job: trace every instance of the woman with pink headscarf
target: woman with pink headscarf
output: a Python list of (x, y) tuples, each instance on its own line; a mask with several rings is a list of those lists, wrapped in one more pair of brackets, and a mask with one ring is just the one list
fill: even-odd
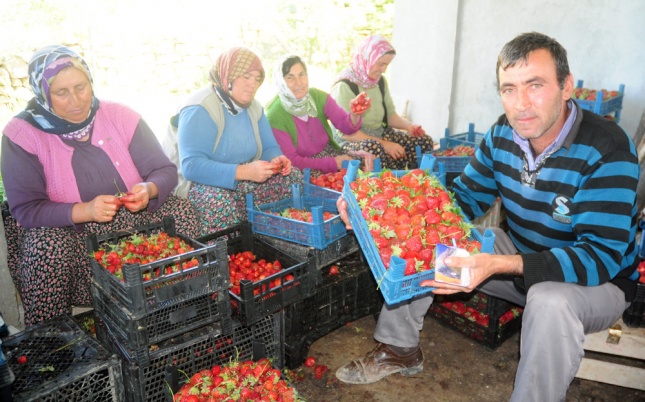
[(419, 146), (424, 154), (433, 151), (433, 142), (420, 125), (414, 124), (397, 113), (386, 81), (383, 75), (396, 55), (394, 48), (385, 38), (379, 35), (373, 35), (366, 38), (354, 52), (350, 66), (341, 72), (330, 93), (339, 105), (349, 112), (351, 100), (359, 93), (366, 92), (371, 101), (371, 106), (362, 116), (362, 125), (359, 131), (349, 137), (335, 130), (336, 139), (344, 152), (364, 150), (381, 159), (381, 167), (392, 169), (411, 169), (417, 167), (415, 147)]
[(207, 235), (246, 220), (246, 193), (253, 193), (255, 201), (259, 205), (278, 201), (291, 196), (291, 184), (302, 182), (303, 176), (301, 171), (292, 167), (289, 159), (285, 157), (275, 139), (262, 107), (254, 97), (265, 77), (265, 71), (259, 58), (251, 50), (241, 47), (236, 47), (224, 52), (217, 58), (209, 73), (210, 85), (192, 94), (176, 116), (170, 120), (177, 129), (177, 141), (181, 175), (191, 183), (186, 196), (193, 204), (201, 219), (203, 235)]

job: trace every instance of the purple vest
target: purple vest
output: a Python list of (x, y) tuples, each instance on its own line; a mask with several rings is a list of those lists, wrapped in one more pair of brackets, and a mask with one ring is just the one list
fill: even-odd
[[(46, 133), (34, 127), (22, 119), (14, 118), (7, 125), (3, 134), (26, 151), (37, 156), (43, 167), (47, 185), (47, 192), (51, 201), (65, 203), (76, 203), (81, 201), (75, 176), (72, 167), (72, 159), (73, 149), (65, 144), (58, 135)], [(128, 188), (142, 181), (141, 177), (129, 153), (129, 146), (135, 130), (139, 123), (140, 117), (136, 112), (120, 104), (106, 101), (102, 101), (97, 111), (91, 140), (93, 145), (102, 149), (108, 156)]]

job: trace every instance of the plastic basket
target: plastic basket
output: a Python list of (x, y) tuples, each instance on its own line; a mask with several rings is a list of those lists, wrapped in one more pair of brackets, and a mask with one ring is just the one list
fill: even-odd
[(304, 176), (303, 182), (304, 192), (305, 196), (311, 197), (315, 197), (332, 200), (335, 202), (341, 196), (341, 192), (337, 191), (327, 188), (315, 185), (311, 181), (311, 172), (309, 168), (305, 168), (303, 172)]
[(230, 331), (230, 302), (228, 289), (224, 289), (185, 300), (167, 307), (157, 309), (150, 313), (133, 315), (117, 300), (105, 292), (96, 282), (92, 280), (91, 293), (96, 316), (100, 317), (103, 322), (123, 339), (132, 348), (146, 347), (150, 345), (211, 323), (221, 322), (223, 332)]
[[(108, 271), (95, 260), (91, 261), (93, 278), (104, 291), (116, 299), (132, 314), (150, 313), (156, 309), (167, 307), (197, 296), (228, 288), (229, 282), (225, 241), (210, 246), (206, 246), (180, 234), (176, 234), (173, 217), (167, 217), (161, 222), (139, 227), (126, 231), (121, 231), (101, 236), (92, 235), (87, 238), (87, 248), (91, 254), (106, 243), (116, 244), (120, 239), (130, 236), (134, 233), (150, 234), (162, 231), (172, 236), (178, 236), (192, 246), (195, 250), (146, 264), (131, 264), (123, 267), (123, 282)], [(165, 274), (163, 267), (179, 264), (179, 272)], [(198, 266), (186, 269), (185, 264), (194, 259), (198, 259)], [(146, 275), (150, 275), (153, 279), (145, 280)]]
[(448, 128), (445, 129), (444, 137), (440, 139), (440, 149), (446, 149), (451, 148), (460, 145), (465, 145), (469, 146), (478, 147), (483, 139), (485, 134), (480, 132), (475, 132), (475, 127), (474, 123), (469, 123), (468, 131), (464, 133), (450, 134), (450, 129)]
[[(37, 325), (3, 340), (2, 349), (15, 376), (13, 383), (13, 398), (17, 401), (122, 401), (124, 397), (122, 382), (120, 360), (110, 353), (95, 339), (84, 332), (70, 316), (64, 315)], [(17, 359), (21, 356), (27, 356), (27, 364), (18, 364)]]
[[(251, 226), (248, 222), (202, 237), (200, 241), (206, 243), (226, 238), (228, 255), (245, 251), (252, 251), (257, 257), (268, 261), (279, 260), (283, 267), (280, 272), (261, 280), (253, 282), (244, 280), (240, 284), (240, 296), (230, 292), (230, 299), (233, 312), (243, 324), (250, 325), (270, 314), (277, 312), (292, 303), (309, 296), (313, 292), (316, 280), (317, 271), (314, 260), (310, 257), (299, 259), (294, 258), (282, 250), (262, 241), (251, 231)], [(270, 283), (276, 280), (280, 280), (280, 286), (270, 289)], [(288, 276), (293, 276), (293, 280), (287, 280)]]
[(356, 238), (352, 233), (348, 233), (348, 235), (335, 241), (325, 248), (321, 250), (316, 248), (295, 243), (269, 236), (263, 235), (257, 235), (259, 239), (281, 251), (282, 251), (300, 261), (308, 260), (312, 258), (317, 269), (316, 274), (316, 284), (319, 284), (323, 278), (321, 269), (331, 264), (355, 253), (361, 249)]
[(192, 373), (234, 360), (247, 360), (259, 355), (271, 359), (274, 366), (282, 368), (284, 364), (284, 351), (283, 347), (284, 321), (283, 313), (278, 313), (264, 318), (249, 328), (234, 320), (232, 332), (223, 334), (219, 329), (209, 325), (160, 343), (146, 352), (144, 360), (139, 359), (144, 355), (141, 350), (131, 350), (120, 341), (99, 319), (97, 325), (97, 338), (120, 357), (123, 369), (123, 378), (127, 401), (164, 401), (168, 384), (172, 383), (171, 376), (178, 370), (188, 373)]
[[(403, 259), (393, 256), (390, 262), (390, 266), (387, 270), (382, 262), (378, 252), (356, 200), (350, 188), (350, 184), (356, 179), (357, 165), (350, 162), (347, 173), (344, 179), (345, 183), (343, 191), (343, 197), (348, 203), (348, 217), (357, 238), (387, 304), (392, 305), (431, 291), (435, 288), (419, 286), (422, 281), (434, 279), (434, 269), (407, 276), (404, 275), (405, 263)], [(483, 235), (474, 229), (471, 236), (482, 244), (482, 252), (492, 252), (495, 236), (491, 230), (486, 230)], [(421, 166), (422, 169), (427, 169), (431, 171), (434, 165), (434, 158), (430, 155), (424, 155)], [(392, 171), (397, 178), (403, 175), (408, 171)]]
[[(254, 232), (263, 234), (321, 249), (326, 247), (336, 240), (346, 235), (347, 231), (344, 224), (338, 215), (326, 220), (323, 219), (323, 212), (330, 212), (338, 214), (335, 200), (302, 195), (300, 184), (293, 184), (292, 189), (292, 197), (275, 202), (259, 206), (254, 205), (253, 194), (248, 193), (246, 200), (248, 219), (252, 226)], [(304, 222), (275, 215), (270, 212), (279, 213), (288, 208), (305, 209), (312, 212), (313, 222)]]
[[(620, 83), (619, 90), (619, 95), (610, 99), (603, 100), (604, 96), (604, 92), (600, 91), (597, 92), (597, 96), (595, 100), (588, 100), (574, 99), (582, 109), (589, 110), (599, 115), (604, 116), (615, 112), (616, 122), (619, 122), (624, 95), (625, 85)], [(583, 80), (578, 80), (576, 88), (583, 88)]]
[(312, 296), (285, 308), (285, 365), (290, 368), (295, 368), (301, 365), (306, 357), (310, 346), (313, 342), (350, 322), (366, 316), (378, 313), (381, 309), (384, 301), (373, 275), (367, 266), (360, 250), (337, 262), (339, 273), (334, 275), (328, 275), (328, 266), (323, 268), (323, 282), (315, 288), (315, 292)]
[(645, 327), (645, 283), (638, 282), (636, 296), (631, 305), (627, 308), (623, 314), (623, 320), (626, 325), (630, 327)]
[[(428, 312), (429, 315), (437, 320), (443, 325), (477, 342), (490, 350), (494, 350), (521, 328), (522, 308), (506, 301), (478, 292), (473, 294), (444, 296), (436, 296)], [(468, 306), (472, 308), (478, 312), (477, 316), (469, 314)]]

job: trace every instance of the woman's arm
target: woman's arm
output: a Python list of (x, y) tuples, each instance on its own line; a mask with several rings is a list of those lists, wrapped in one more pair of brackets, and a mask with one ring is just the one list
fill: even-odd
[[(301, 170), (307, 168), (318, 170), (325, 172), (337, 172), (337, 163), (334, 157), (317, 158), (301, 156), (294, 145), (290, 135), (286, 132), (278, 129), (273, 129), (273, 134), (283, 153), (292, 163), (295, 166)], [(324, 132), (317, 135), (328, 135)], [(302, 145), (299, 140), (299, 146)]]
[(207, 185), (232, 189), (236, 188), (236, 177), (237, 163), (225, 163), (214, 160), (212, 153), (218, 131), (218, 127), (203, 107), (199, 106), (189, 106), (180, 112), (178, 128), (178, 146), (182, 173), (187, 180)]

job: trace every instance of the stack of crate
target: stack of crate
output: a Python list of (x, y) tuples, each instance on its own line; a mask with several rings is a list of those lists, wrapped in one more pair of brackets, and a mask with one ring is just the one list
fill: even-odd
[(123, 266), (123, 280), (119, 279), (96, 261), (92, 261), (93, 278), (91, 287), (96, 323), (97, 339), (110, 350), (116, 353), (121, 362), (126, 401), (164, 401), (169, 397), (168, 387), (176, 390), (185, 381), (176, 373), (181, 372), (189, 374), (237, 359), (246, 360), (258, 356), (271, 358), (277, 366), (283, 365), (283, 316), (278, 314), (259, 317), (247, 326), (231, 314), (231, 299), (229, 293), (227, 238), (222, 237), (208, 245), (176, 233), (173, 218), (167, 218), (162, 222), (102, 236), (89, 236), (88, 249), (92, 253), (133, 235), (139, 236), (162, 232), (185, 241), (193, 250), (145, 264), (132, 264)]
[[(306, 169), (302, 195), (299, 187), (292, 189), (292, 198), (277, 203), (259, 206), (248, 203), (249, 221), (260, 240), (300, 261), (310, 261), (313, 271), (311, 292), (289, 304), (283, 304), (285, 317), (285, 365), (290, 368), (296, 368), (302, 364), (312, 342), (349, 322), (380, 311), (383, 301), (376, 282), (362, 256), (359, 245), (355, 236), (346, 232), (344, 223), (336, 216), (325, 221), (317, 221), (307, 224), (268, 214), (269, 211), (278, 212), (282, 209), (291, 206), (318, 208), (337, 214), (336, 202), (341, 193), (314, 185), (309, 181), (310, 171)], [(332, 265), (337, 265), (339, 270), (337, 274), (329, 275), (329, 270)]]

